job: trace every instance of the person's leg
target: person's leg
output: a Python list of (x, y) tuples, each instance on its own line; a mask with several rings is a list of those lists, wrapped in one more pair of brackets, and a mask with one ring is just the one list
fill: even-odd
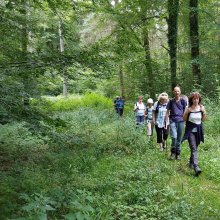
[(147, 135), (150, 140), (150, 136), (152, 135), (152, 127), (151, 122), (147, 121)]
[(171, 126), (167, 125), (167, 129), (164, 129), (163, 127), (163, 148), (167, 148), (165, 141), (167, 140), (169, 133), (169, 127)]
[(118, 108), (118, 112), (120, 118), (121, 115), (121, 109)]
[(194, 133), (190, 133), (189, 138), (188, 136), (188, 140), (190, 147), (191, 151), (191, 155), (190, 159), (192, 163), (196, 173), (196, 175), (198, 175), (202, 172), (201, 171), (198, 165), (197, 149), (196, 140), (196, 134)]
[(136, 130), (138, 128), (140, 124), (140, 119), (141, 121), (140, 116), (136, 116), (137, 121), (136, 119), (137, 123), (136, 124)]
[(145, 117), (143, 116), (139, 116), (141, 117), (140, 122), (143, 123), (144, 123), (144, 121)]
[(196, 137), (194, 133), (190, 133), (188, 140), (191, 151), (191, 161), (193, 164), (194, 168), (198, 166), (198, 162), (197, 151), (196, 141)]
[(159, 128), (159, 127), (155, 125), (156, 130), (157, 134), (157, 143), (159, 143), (160, 147), (160, 151), (163, 151), (162, 142), (162, 134), (163, 128)]
[(151, 123), (151, 136), (153, 136), (154, 130), (154, 125), (152, 121)]
[(124, 108), (120, 109), (120, 116), (124, 115), (123, 114), (123, 109)]
[(180, 156), (181, 148), (181, 142), (183, 130), (184, 124), (183, 120), (182, 122), (180, 122), (176, 123), (177, 131), (176, 147), (176, 155), (177, 159), (180, 159), (179, 154)]
[(169, 127), (171, 126), (167, 125), (167, 129), (164, 129), (163, 127), (163, 140), (167, 140), (169, 133)]
[(171, 148), (171, 155), (170, 159), (173, 160), (175, 158), (176, 152), (176, 146), (177, 132), (176, 123), (174, 122), (170, 122), (170, 135), (172, 139)]
[(144, 116), (140, 116), (140, 122), (142, 126), (143, 130), (144, 128), (144, 123), (145, 117)]

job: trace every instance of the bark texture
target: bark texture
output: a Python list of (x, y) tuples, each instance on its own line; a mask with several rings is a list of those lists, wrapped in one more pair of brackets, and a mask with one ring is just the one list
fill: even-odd
[(189, 18), (190, 26), (190, 32), (191, 50), (192, 67), (192, 71), (194, 77), (195, 76), (199, 85), (201, 85), (201, 77), (199, 61), (199, 36), (198, 17), (198, 0), (190, 0), (189, 4), (190, 8)]
[(169, 53), (170, 59), (171, 77), (171, 83), (172, 91), (177, 84), (177, 78), (176, 74), (177, 62), (177, 45), (178, 29), (178, 25), (177, 27), (178, 21), (179, 4), (179, 0), (168, 0), (168, 14), (169, 14), (167, 19), (168, 27), (168, 35)]

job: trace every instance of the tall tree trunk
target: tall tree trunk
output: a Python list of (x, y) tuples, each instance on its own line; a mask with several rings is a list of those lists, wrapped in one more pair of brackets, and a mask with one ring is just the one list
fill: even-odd
[[(145, 84), (145, 88), (148, 88), (148, 91), (150, 95), (150, 97), (154, 98), (155, 96), (154, 82), (152, 66), (151, 61), (150, 48), (149, 39), (149, 35), (147, 25), (146, 19), (144, 19), (143, 22), (143, 37), (144, 41), (145, 59), (145, 64), (147, 71), (148, 81), (148, 85), (146, 86)], [(146, 93), (148, 92), (146, 91), (145, 91)]]
[(191, 49), (192, 68), (193, 77), (194, 76), (196, 76), (198, 85), (201, 85), (201, 78), (199, 60), (199, 40), (198, 21), (198, 0), (190, 0), (189, 4), (190, 8), (189, 18), (190, 26), (190, 31)]
[[(32, 33), (30, 29), (28, 33), (29, 47), (30, 53), (33, 53), (32, 40)], [(27, 3), (29, 8), (28, 11), (28, 17), (29, 19), (31, 15), (30, 12), (30, 5), (28, 1)]]
[[(27, 59), (27, 50), (28, 40), (27, 25), (25, 21), (22, 26), (23, 26), (22, 28), (21, 47), (22, 45), (22, 57), (23, 61), (26, 61)], [(24, 107), (28, 107), (29, 105), (29, 101), (30, 101), (29, 97), (28, 88), (28, 76), (26, 72), (23, 72), (22, 74), (24, 89), (24, 94), (23, 99)], [(22, 8), (21, 12), (25, 17), (27, 13), (26, 7), (26, 3), (25, 0), (22, 0), (21, 3), (23, 8)]]
[[(60, 44), (60, 49), (61, 53), (64, 52), (64, 44), (62, 32), (62, 21), (61, 17), (60, 8), (58, 12), (59, 22), (59, 28)], [(65, 67), (63, 67), (63, 96), (67, 96), (67, 80), (65, 72)]]
[(179, 4), (179, 0), (168, 0), (168, 12), (169, 16), (167, 20), (168, 26), (168, 37), (169, 53), (170, 59), (171, 77), (171, 83), (172, 91), (174, 88), (177, 84), (177, 78), (176, 74), (177, 62), (177, 46), (178, 28), (177, 24), (178, 20)]
[[(124, 78), (123, 74), (122, 65), (119, 65), (119, 76), (120, 90), (120, 96), (124, 97), (124, 83), (123, 78)], [(119, 2), (119, 0), (115, 0), (115, 7)]]
[(124, 97), (124, 83), (123, 76), (124, 78), (123, 74), (122, 67), (123, 66), (119, 65), (119, 75), (120, 89), (120, 96)]

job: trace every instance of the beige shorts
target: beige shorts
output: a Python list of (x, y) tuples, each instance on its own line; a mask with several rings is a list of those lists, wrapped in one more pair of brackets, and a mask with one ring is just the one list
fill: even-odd
[(149, 122), (148, 120), (146, 121), (147, 127), (147, 134), (148, 136), (152, 136), (153, 135), (154, 127), (153, 122)]

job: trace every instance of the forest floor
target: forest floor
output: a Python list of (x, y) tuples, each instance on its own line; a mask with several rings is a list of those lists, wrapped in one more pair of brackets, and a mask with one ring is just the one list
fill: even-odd
[(190, 152), (187, 140), (182, 144), (181, 161), (177, 160), (169, 161), (171, 137), (168, 138), (168, 150), (160, 153), (158, 146), (155, 142), (156, 138), (155, 133), (153, 142), (149, 141), (146, 135), (146, 131), (141, 129), (135, 130), (135, 117), (132, 111), (128, 112), (120, 119), (113, 110), (88, 108), (79, 108), (73, 112), (67, 111), (53, 112), (53, 118), (59, 117), (68, 123), (68, 127), (50, 127), (50, 132), (53, 132), (54, 136), (45, 135), (40, 132), (36, 133), (31, 132), (25, 123), (17, 123), (1, 125), (0, 141), (1, 181), (0, 189), (1, 195), (0, 200), (1, 206), (0, 219), (18, 219), (23, 220), (34, 219), (220, 219), (220, 213), (220, 156), (218, 122), (211, 115), (204, 124), (205, 136), (205, 143), (200, 145), (198, 151), (199, 164), (202, 171), (200, 176), (196, 178), (194, 170), (189, 168), (188, 164)]

